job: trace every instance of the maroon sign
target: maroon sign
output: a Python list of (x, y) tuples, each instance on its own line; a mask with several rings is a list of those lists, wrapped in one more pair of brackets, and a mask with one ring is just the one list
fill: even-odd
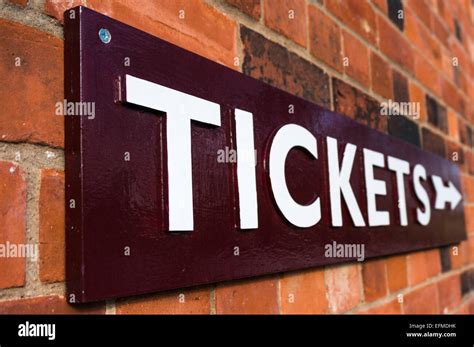
[(70, 302), (85, 302), (299, 269), (346, 261), (350, 261), (456, 243), (466, 238), (458, 167), (450, 162), (407, 143), (359, 124), (354, 121), (220, 65), (83, 7), (77, 7), (65, 13), (65, 110), (71, 109), (66, 118), (66, 187), (67, 279)]

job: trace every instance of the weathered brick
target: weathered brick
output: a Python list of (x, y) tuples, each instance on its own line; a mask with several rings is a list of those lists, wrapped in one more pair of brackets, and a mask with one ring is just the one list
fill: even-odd
[(380, 105), (377, 101), (355, 88), (336, 78), (333, 78), (333, 93), (334, 97), (335, 111), (348, 116), (365, 125), (383, 132), (387, 132), (387, 117), (380, 115)]
[[(168, 41), (172, 43), (230, 67), (234, 67), (234, 59), (237, 55), (236, 34), (236, 26), (235, 21), (202, 0), (189, 1), (181, 0), (148, 1), (136, 0), (117, 0), (113, 1), (91, 0), (73, 0), (72, 5), (86, 5), (90, 8)], [(45, 12), (49, 15), (62, 20), (64, 9), (71, 7), (71, 3), (66, 1), (46, 0), (45, 5)]]
[(458, 121), (458, 132), (461, 143), (470, 147), (471, 147), (473, 143), (472, 134), (472, 130), (468, 124), (468, 123), (463, 120), (459, 118)]
[(63, 100), (63, 44), (60, 39), (39, 31), (30, 27), (0, 19), (0, 75), (6, 83), (0, 84), (0, 137), (1, 141), (41, 143), (59, 147), (64, 145), (63, 118), (55, 114), (55, 104)]
[(333, 13), (338, 18), (353, 30), (373, 44), (375, 44), (377, 33), (377, 27), (375, 13), (367, 1), (351, 0), (325, 0), (325, 5), (329, 11)]
[(407, 269), (407, 255), (399, 255), (397, 256), (393, 256), (386, 259), (386, 263), (388, 282), (388, 288), (391, 293), (395, 292), (404, 288), (408, 286)]
[(376, 53), (372, 51), (370, 56), (371, 68), (371, 83), (373, 91), (387, 99), (393, 98), (392, 79), (392, 70), (387, 62), (383, 59)]
[[(22, 169), (15, 163), (4, 161), (0, 161), (0, 243), (6, 247), (10, 244), (14, 246), (25, 244), (26, 192), (26, 183), (24, 179)], [(25, 284), (25, 257), (7, 257), (4, 254), (0, 259), (0, 288), (6, 288), (22, 286)]]
[(423, 282), (423, 281), (440, 273), (441, 269), (439, 254), (439, 250), (437, 249), (426, 251), (422, 251), (411, 253), (408, 257), (408, 281), (409, 285), (414, 285)]
[(386, 0), (372, 0), (372, 3), (379, 8), (382, 12), (387, 13), (388, 13), (388, 1)]
[(444, 139), (442, 137), (428, 129), (424, 127), (422, 129), (422, 145), (423, 149), (430, 151), (442, 157), (446, 157), (446, 151)]
[(258, 79), (327, 108), (330, 108), (329, 85), (329, 77), (319, 68), (313, 65), (295, 54), (290, 52), (283, 47), (268, 40), (261, 35), (243, 26), (241, 28), (241, 36), (245, 55), (243, 67), (244, 73)]
[(369, 61), (369, 51), (367, 47), (359, 40), (351, 34), (344, 30), (342, 35), (343, 39), (343, 55), (346, 60), (347, 64), (344, 64), (345, 73), (356, 80), (364, 86), (368, 88), (370, 84)]
[(0, 314), (14, 314), (18, 315), (29, 314), (105, 314), (105, 305), (102, 303), (74, 305), (74, 306), (68, 304), (63, 296), (53, 295), (42, 296), (31, 298), (24, 298), (16, 300), (4, 301), (0, 301)]
[(414, 122), (410, 120), (405, 116), (398, 116), (394, 115), (388, 117), (388, 132), (389, 134), (405, 141), (419, 147), (421, 146), (420, 141), (420, 137), (419, 126)]
[(281, 284), (281, 313), (286, 314), (317, 314), (326, 313), (328, 310), (328, 304), (326, 296), (326, 290), (324, 278), (324, 270), (310, 270), (294, 273), (284, 274), (281, 279), (280, 286)]
[(187, 289), (179, 292), (175, 291), (151, 295), (146, 295), (130, 298), (118, 300), (116, 303), (116, 312), (119, 314), (210, 314), (210, 288), (200, 288), (198, 289)]
[(64, 172), (49, 169), (41, 170), (41, 184), (40, 189), (39, 212), (40, 266), (40, 279), (44, 282), (50, 282), (63, 281), (65, 276), (65, 213), (64, 190)]
[(451, 258), (451, 246), (440, 247), (440, 255), (441, 269), (442, 273), (450, 271), (452, 269)]
[(260, 18), (261, 14), (261, 1), (259, 0), (226, 0), (227, 2), (228, 3), (237, 8), (241, 11), (252, 17), (257, 20)]
[(419, 288), (404, 295), (403, 305), (404, 313), (407, 314), (436, 314), (440, 313), (438, 301), (438, 293), (436, 284), (431, 284), (420, 288)]
[(472, 232), (474, 232), (474, 206), (470, 205), (465, 205), (464, 207), (465, 225), (466, 231), (468, 234)]
[(310, 51), (314, 56), (341, 73), (343, 71), (342, 62), (342, 49), (340, 29), (337, 23), (314, 6), (310, 5), (308, 9), (309, 23)]
[(461, 300), (461, 290), (460, 275), (453, 275), (437, 282), (438, 290), (439, 304), (440, 312), (445, 313), (452, 312), (452, 310), (460, 304)]
[(461, 284), (461, 295), (463, 296), (470, 293), (472, 291), (474, 291), (474, 269), (470, 269), (463, 271), (460, 278)]
[(358, 264), (343, 264), (345, 265), (331, 267), (326, 269), (326, 282), (330, 311), (336, 313), (340, 313), (348, 311), (358, 305), (362, 299), (361, 288), (362, 282)]
[(393, 69), (393, 92), (394, 100), (398, 102), (408, 102), (410, 99), (408, 85), (408, 81), (406, 77), (397, 71)]
[(449, 132), (448, 131), (448, 127), (447, 112), (445, 107), (441, 105), (433, 98), (426, 94), (426, 105), (428, 118), (428, 122), (445, 133)]
[(278, 313), (277, 284), (277, 280), (274, 276), (269, 278), (256, 279), (229, 283), (217, 286), (215, 295), (216, 305), (216, 313), (221, 314), (274, 314)]
[(380, 50), (397, 63), (411, 72), (414, 72), (414, 55), (411, 47), (405, 37), (384, 18), (381, 15), (377, 16), (378, 20), (379, 35), (380, 37), (379, 42)]
[(307, 26), (306, 19), (306, 0), (264, 0), (264, 13), (265, 25), (289, 38), (301, 46), (306, 47), (306, 30)]
[(376, 259), (374, 260), (369, 260), (363, 263), (362, 267), (362, 271), (364, 288), (364, 297), (366, 302), (374, 301), (388, 294), (387, 281), (386, 267), (384, 259)]

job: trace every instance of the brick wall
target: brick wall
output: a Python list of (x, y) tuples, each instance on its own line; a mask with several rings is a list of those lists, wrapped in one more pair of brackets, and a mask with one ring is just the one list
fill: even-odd
[[(109, 313), (344, 313), (474, 313), (474, 159), (472, 132), (474, 121), (474, 68), (472, 57), (474, 50), (473, 8), (470, 0), (410, 0), (404, 1), (370, 0), (159, 0), (0, 0), (0, 193), (0, 242), (39, 244), (40, 259), (0, 258), (0, 313)], [(63, 99), (63, 44), (62, 13), (65, 8), (82, 4), (244, 73), (343, 114), (380, 131), (397, 137), (456, 162), (461, 168), (468, 240), (458, 245), (366, 261), (222, 284), (74, 307), (67, 304), (64, 298), (64, 144), (63, 119), (55, 114), (55, 103)], [(421, 112), (419, 119), (396, 116), (388, 117), (379, 115), (380, 103), (385, 99), (420, 102)], [(183, 9), (184, 19), (178, 17)], [(398, 17), (402, 8), (403, 20)]]

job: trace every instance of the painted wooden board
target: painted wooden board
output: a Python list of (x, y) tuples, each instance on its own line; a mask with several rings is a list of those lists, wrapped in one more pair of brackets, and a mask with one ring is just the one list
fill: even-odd
[[(458, 167), (446, 160), (403, 141), (371, 129), (352, 120), (187, 51), (155, 37), (83, 7), (77, 7), (65, 13), (65, 97), (68, 102), (94, 103), (94, 116), (66, 116), (66, 218), (68, 299), (72, 302), (87, 302), (211, 283), (356, 260), (352, 257), (327, 254), (331, 245), (363, 245), (365, 259), (456, 243), (466, 238)], [(254, 147), (256, 155), (238, 163), (239, 151), (248, 153)], [(404, 164), (409, 173), (403, 174)]]

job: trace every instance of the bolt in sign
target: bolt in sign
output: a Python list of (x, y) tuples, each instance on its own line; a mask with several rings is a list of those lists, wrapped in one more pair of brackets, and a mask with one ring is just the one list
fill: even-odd
[[(87, 302), (301, 269), (342, 262), (357, 261), (354, 253), (343, 253), (355, 245), (368, 258), (458, 243), (466, 238), (458, 167), (451, 162), (403, 141), (369, 128), (349, 119), (83, 7), (77, 7), (65, 13), (65, 104), (82, 105), (94, 103), (95, 117), (66, 115), (66, 214), (68, 298), (70, 302)], [(342, 252), (327, 252), (337, 244)]]

